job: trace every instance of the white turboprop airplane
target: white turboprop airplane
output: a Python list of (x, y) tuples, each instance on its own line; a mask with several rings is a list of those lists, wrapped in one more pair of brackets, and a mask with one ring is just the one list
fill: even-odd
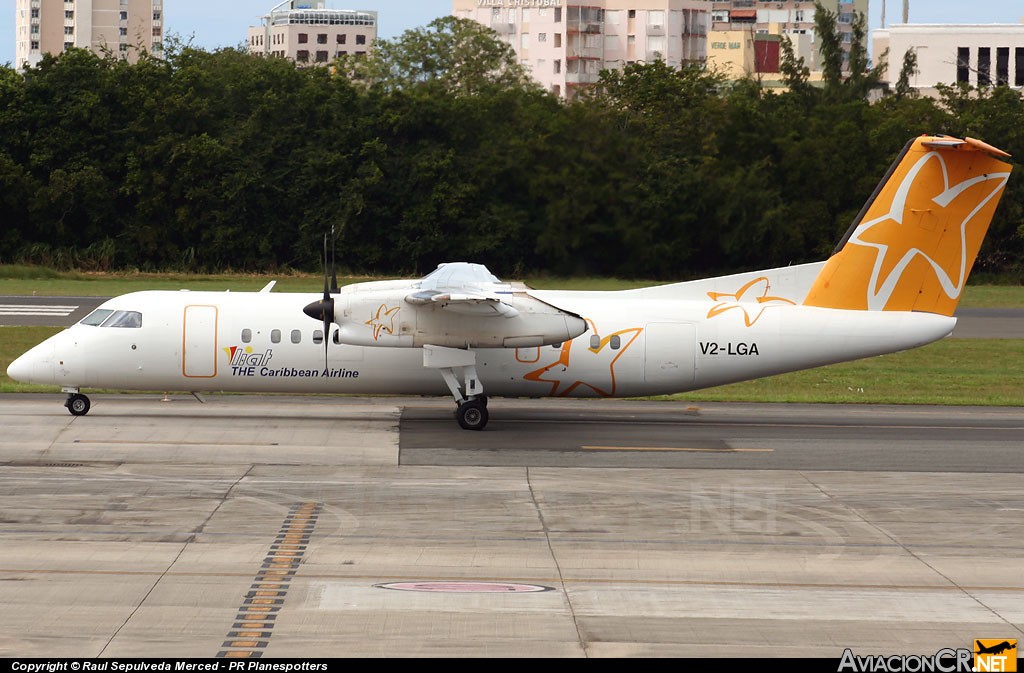
[(365, 394), (444, 394), (446, 386), (457, 403), (456, 419), (463, 428), (481, 431), (488, 422), (487, 396), (564, 397), (644, 396), (677, 393), (908, 349), (949, 336), (956, 322), (953, 313), (1011, 171), (1005, 153), (978, 140), (925, 135), (909, 142), (828, 261), (634, 290), (608, 292), (540, 291), (500, 281), (480, 264), (448, 263), (422, 279), (357, 283), (332, 292), (325, 281), (324, 296), (271, 292), (272, 283), (258, 293), (140, 291), (109, 300), (77, 324), (38, 345), (12, 363), (6, 373), (17, 381), (62, 386), (70, 413), (84, 416), (91, 406), (81, 388), (198, 392), (211, 391)]

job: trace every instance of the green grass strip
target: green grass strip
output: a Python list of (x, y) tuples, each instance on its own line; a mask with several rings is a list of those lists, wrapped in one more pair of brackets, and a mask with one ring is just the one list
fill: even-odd
[(918, 349), (673, 396), (669, 399), (709, 401), (904, 404), (1010, 406), (1024, 406), (1024, 340), (974, 339), (947, 339)]

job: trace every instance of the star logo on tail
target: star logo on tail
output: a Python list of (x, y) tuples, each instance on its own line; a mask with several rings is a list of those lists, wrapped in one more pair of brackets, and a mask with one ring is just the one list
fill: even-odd
[(707, 292), (708, 297), (713, 301), (721, 302), (709, 310), (706, 317), (710, 319), (731, 310), (738, 309), (742, 312), (746, 326), (751, 327), (758, 321), (766, 309), (772, 305), (795, 305), (794, 301), (781, 297), (769, 296), (770, 284), (766, 277), (760, 277), (750, 281), (744, 285), (735, 293)]
[[(930, 266), (944, 293), (951, 300), (958, 299), (963, 290), (969, 265), (967, 227), (979, 212), (1000, 193), (1010, 177), (1008, 172), (995, 172), (971, 177), (951, 186), (948, 166), (939, 152), (932, 151), (920, 158), (910, 169), (898, 187), (887, 212), (859, 225), (849, 239), (849, 243), (875, 250), (875, 260), (867, 289), (867, 303), (870, 310), (882, 310), (888, 303), (911, 262), (920, 257)], [(959, 249), (946, 260), (937, 260), (928, 252), (917, 247), (920, 236), (914, 227), (930, 228), (939, 226), (948, 219), (951, 225), (948, 233), (954, 233), (953, 226), (959, 230)], [(955, 266), (953, 273), (947, 270)]]

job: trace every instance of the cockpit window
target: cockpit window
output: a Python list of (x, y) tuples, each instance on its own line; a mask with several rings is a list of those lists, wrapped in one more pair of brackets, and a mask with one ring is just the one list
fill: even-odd
[(110, 316), (113, 312), (112, 310), (104, 309), (97, 309), (81, 320), (81, 324), (93, 326), (100, 326), (106, 318)]
[(116, 311), (102, 323), (102, 327), (127, 328), (141, 328), (142, 324), (142, 313), (135, 311)]
[(106, 309), (96, 309), (80, 322), (85, 325), (121, 328), (141, 328), (142, 324), (142, 313), (135, 311), (117, 311)]

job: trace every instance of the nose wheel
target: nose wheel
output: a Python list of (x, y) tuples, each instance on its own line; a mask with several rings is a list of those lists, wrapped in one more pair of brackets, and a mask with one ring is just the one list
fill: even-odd
[(78, 393), (69, 394), (65, 402), (65, 406), (72, 415), (77, 416), (83, 416), (87, 414), (92, 406), (88, 396)]

